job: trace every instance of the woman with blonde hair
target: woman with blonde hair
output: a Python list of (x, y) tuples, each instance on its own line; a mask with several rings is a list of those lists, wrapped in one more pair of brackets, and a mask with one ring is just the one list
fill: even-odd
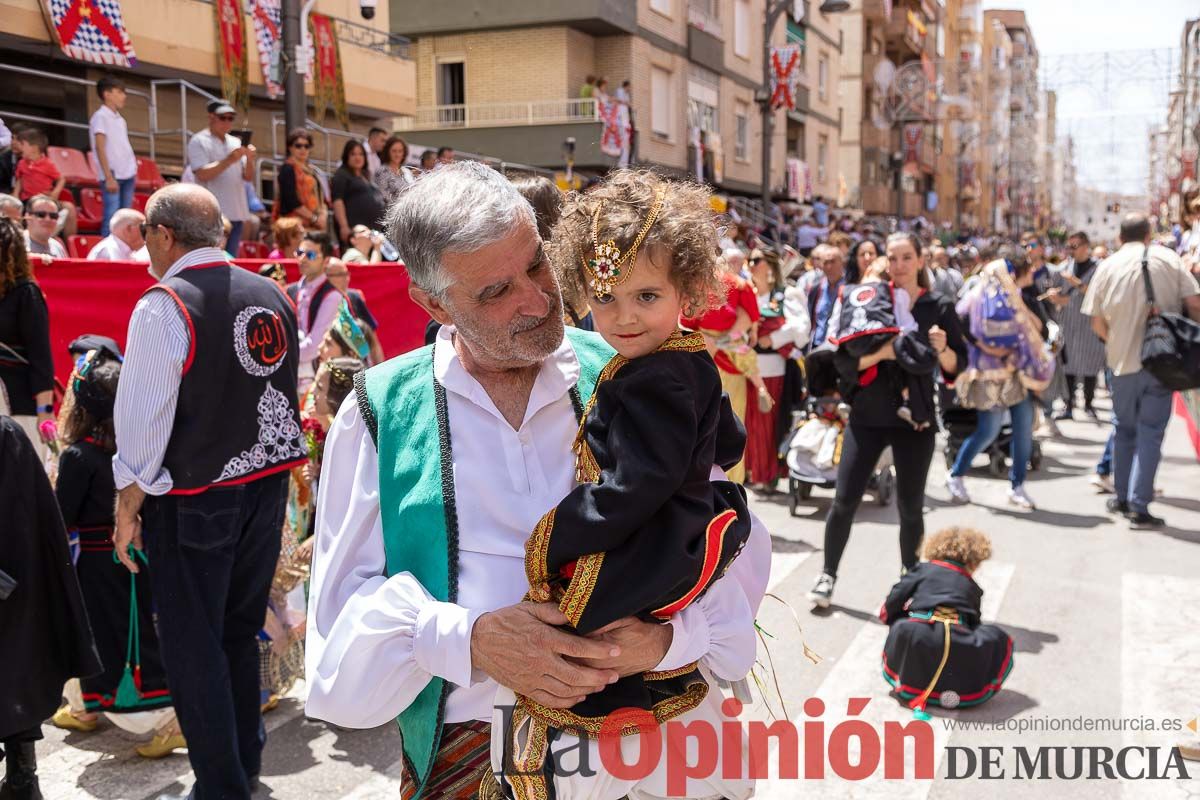
[(287, 259), (295, 257), (296, 251), (305, 231), (304, 226), (300, 219), (296, 217), (282, 217), (274, 221), (272, 229), (274, 248), (268, 255), (268, 259)]

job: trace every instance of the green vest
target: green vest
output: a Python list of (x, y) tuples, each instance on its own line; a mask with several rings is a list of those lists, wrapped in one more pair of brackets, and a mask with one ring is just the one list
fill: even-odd
[[(376, 445), (379, 461), (379, 500), (385, 550), (386, 575), (409, 571), (435, 599), (449, 603), (457, 600), (458, 528), (445, 391), (433, 378), (432, 345), (387, 361), (355, 376), (357, 405)], [(435, 676), (397, 719), (401, 733), (405, 767), (418, 782), (418, 799), (427, 781), (440, 742), (446, 698), (451, 687)], [(581, 401), (591, 397), (600, 372), (614, 353), (599, 335), (569, 327), (565, 331), (581, 366), (577, 395), (573, 393), (577, 415), (582, 413)]]

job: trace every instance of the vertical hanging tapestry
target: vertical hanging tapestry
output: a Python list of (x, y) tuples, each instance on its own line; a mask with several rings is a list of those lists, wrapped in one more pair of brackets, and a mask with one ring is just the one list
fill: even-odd
[(598, 114), (603, 124), (600, 148), (603, 153), (612, 157), (620, 157), (627, 144), (627, 128), (623, 123), (621, 111), (622, 106), (613, 98), (606, 101), (599, 101), (597, 105)]
[(214, 14), (216, 26), (218, 69), (224, 98), (244, 114), (248, 113), (250, 102), (248, 82), (248, 50), (242, 0), (214, 0)]
[(799, 45), (793, 44), (785, 46), (772, 47), (770, 51), (770, 107), (775, 110), (785, 107), (790, 110), (795, 110), (796, 94), (799, 86), (801, 49)]
[(324, 124), (325, 113), (330, 106), (343, 128), (349, 129), (349, 118), (346, 106), (342, 69), (335, 22), (323, 14), (311, 13), (309, 17), (309, 25), (314, 47), (313, 79), (314, 85), (314, 119), (319, 125)]
[(119, 0), (42, 0), (41, 6), (51, 39), (69, 58), (101, 64), (133, 68), (137, 62), (130, 38), (123, 22)]
[(255, 30), (256, 41), (265, 84), (269, 98), (276, 99), (283, 95), (283, 91), (278, 70), (282, 47), (280, 5), (279, 0), (250, 0), (250, 11)]

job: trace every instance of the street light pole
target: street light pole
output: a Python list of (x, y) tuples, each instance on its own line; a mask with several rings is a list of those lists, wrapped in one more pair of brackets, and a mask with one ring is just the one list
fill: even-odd
[(300, 68), (305, 60), (299, 57), (303, 42), (301, 28), (301, 0), (281, 0), (282, 42), (282, 63), (284, 71), (285, 111), (285, 119), (286, 131), (304, 127), (306, 118), (306, 101), (304, 75)]

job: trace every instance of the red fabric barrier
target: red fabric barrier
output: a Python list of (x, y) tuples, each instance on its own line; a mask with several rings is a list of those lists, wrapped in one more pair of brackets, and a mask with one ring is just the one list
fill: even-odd
[[(67, 348), (71, 340), (85, 333), (100, 334), (114, 338), (124, 350), (129, 318), (140, 295), (156, 281), (149, 275), (146, 263), (94, 261), (63, 259), (46, 266), (36, 265), (36, 276), (48, 303), (50, 318), (50, 334), (57, 378), (65, 382), (72, 370)], [(379, 323), (378, 335), (384, 352), (389, 358), (423, 345), (428, 315), (408, 297), (409, 278), (403, 266), (398, 264), (349, 265), (352, 288), (362, 291), (369, 307)], [(234, 262), (255, 272), (265, 263), (283, 263), (292, 282), (298, 279), (298, 267), (294, 260), (272, 261), (239, 259)]]

